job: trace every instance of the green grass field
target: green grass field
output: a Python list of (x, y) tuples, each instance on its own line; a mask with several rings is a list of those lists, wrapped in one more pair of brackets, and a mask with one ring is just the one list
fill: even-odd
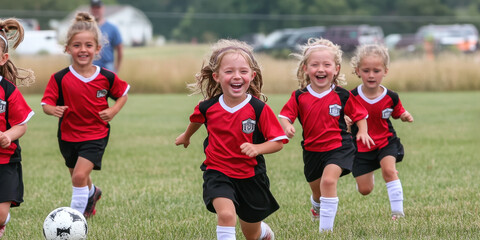
[[(376, 189), (368, 196), (361, 196), (355, 189), (355, 182), (351, 174), (341, 178), (338, 185), (338, 194), (340, 201), (333, 234), (318, 234), (318, 224), (310, 221), (309, 187), (304, 179), (299, 134), (278, 153), (266, 155), (268, 172), (271, 182), (271, 189), (282, 208), (265, 220), (275, 232), (277, 239), (478, 239), (480, 226), (479, 209), (480, 192), (478, 187), (480, 162), (475, 151), (479, 149), (480, 92), (451, 92), (431, 93), (418, 92), (414, 93), (400, 93), (403, 104), (415, 117), (415, 123), (394, 122), (395, 127), (405, 147), (406, 155), (403, 162), (397, 165), (404, 190), (404, 205), (406, 218), (395, 221), (391, 221), (387, 192), (379, 170), (375, 173)], [(109, 145), (103, 159), (103, 169), (92, 174), (93, 182), (103, 189), (103, 196), (97, 205), (97, 215), (89, 220), (89, 239), (215, 239), (216, 216), (205, 209), (202, 198), (202, 174), (199, 167), (204, 158), (202, 142), (206, 135), (204, 128), (195, 134), (188, 149), (174, 145), (174, 140), (187, 126), (189, 116), (200, 97), (183, 95), (138, 95), (132, 94), (122, 111), (112, 122), (112, 130)], [(27, 100), (36, 113), (28, 125), (29, 129), (21, 140), (25, 189), (24, 202), (20, 207), (11, 210), (12, 218), (7, 228), (4, 240), (33, 239), (43, 239), (42, 228), (44, 219), (52, 209), (70, 204), (71, 192), (70, 178), (59, 152), (56, 139), (57, 119), (43, 113), (39, 104), (41, 95), (26, 95)], [(269, 95), (269, 104), (277, 114), (288, 98), (289, 94)], [(244, 239), (238, 226), (237, 239)]]

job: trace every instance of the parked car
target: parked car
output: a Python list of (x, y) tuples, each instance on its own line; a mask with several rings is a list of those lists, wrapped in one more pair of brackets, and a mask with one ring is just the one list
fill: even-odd
[(24, 39), (22, 43), (18, 46), (14, 52), (18, 54), (63, 54), (64, 48), (58, 43), (56, 31), (52, 30), (29, 30), (24, 32)]
[(336, 44), (340, 45), (344, 52), (353, 52), (358, 45), (372, 43), (383, 43), (384, 34), (382, 28), (378, 26), (362, 25), (341, 25), (337, 26), (331, 26), (327, 28), (323, 37), (330, 40)]
[(312, 26), (314, 27), (294, 28), (290, 28), (277, 30), (268, 35), (264, 40), (261, 45), (254, 49), (255, 51), (268, 53), (276, 57), (287, 57), (291, 53), (295, 51), (299, 51), (301, 45), (305, 44), (310, 38), (317, 37), (322, 37), (325, 31), (325, 27), (321, 26)]
[(479, 37), (478, 30), (474, 25), (470, 24), (453, 24), (451, 25), (426, 25), (419, 28), (416, 34), (415, 38), (418, 45), (422, 44), (426, 41), (433, 41), (436, 50), (442, 50), (451, 49), (464, 52), (472, 52), (478, 50)]

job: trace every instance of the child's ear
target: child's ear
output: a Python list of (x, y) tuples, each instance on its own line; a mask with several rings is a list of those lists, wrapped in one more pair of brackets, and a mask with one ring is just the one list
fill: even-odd
[(0, 60), (0, 66), (2, 66), (7, 62), (9, 58), (9, 54), (7, 53), (3, 53)]
[(218, 80), (218, 76), (217, 72), (213, 72), (212, 75), (213, 79), (217, 82), (220, 82)]

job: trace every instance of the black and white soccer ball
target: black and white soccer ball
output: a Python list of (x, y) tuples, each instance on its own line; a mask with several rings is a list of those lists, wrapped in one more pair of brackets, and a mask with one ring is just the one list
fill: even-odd
[(43, 227), (43, 233), (46, 240), (82, 240), (87, 238), (88, 228), (87, 222), (84, 216), (79, 211), (69, 207), (61, 207), (56, 209), (49, 213), (44, 222)]

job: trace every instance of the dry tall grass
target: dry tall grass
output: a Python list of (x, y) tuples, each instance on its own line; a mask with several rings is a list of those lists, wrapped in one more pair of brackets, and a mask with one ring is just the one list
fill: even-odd
[[(209, 52), (209, 45), (168, 45), (160, 47), (134, 48), (126, 48), (124, 60), (119, 76), (131, 84), (133, 93), (166, 93), (187, 92), (186, 84), (194, 82), (194, 76), (200, 69), (203, 61)], [(429, 60), (425, 58), (416, 56), (394, 58), (391, 63), (390, 71), (382, 84), (396, 91), (443, 91), (480, 90), (479, 70), (480, 58), (478, 53), (468, 55), (456, 54), (446, 54), (438, 56), (435, 60)], [(264, 78), (264, 93), (289, 93), (297, 87), (297, 83), (295, 79), (295, 69), (297, 65), (294, 59), (275, 59), (266, 55), (258, 55), (258, 60), (261, 65)], [(34, 56), (14, 56), (13, 61), (18, 66), (34, 70), (37, 80), (33, 86), (21, 88), (22, 93), (43, 93), (51, 74), (69, 65), (70, 61), (68, 55), (50, 56), (46, 55)], [(341, 71), (346, 75), (348, 84), (345, 88), (350, 89), (362, 82), (351, 73), (351, 69), (346, 58)]]

